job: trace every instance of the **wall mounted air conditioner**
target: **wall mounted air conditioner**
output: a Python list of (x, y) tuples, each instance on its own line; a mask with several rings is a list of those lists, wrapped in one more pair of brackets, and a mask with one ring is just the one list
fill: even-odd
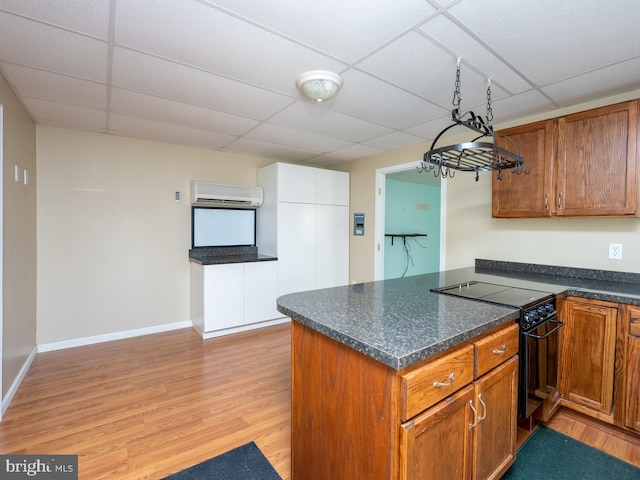
[(192, 181), (191, 184), (191, 205), (242, 208), (256, 208), (262, 205), (263, 201), (263, 192), (262, 187), (256, 186), (247, 186), (216, 184)]

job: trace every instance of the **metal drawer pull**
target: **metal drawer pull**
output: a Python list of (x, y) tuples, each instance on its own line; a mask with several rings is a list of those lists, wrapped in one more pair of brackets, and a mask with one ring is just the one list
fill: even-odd
[(482, 416), (478, 416), (477, 424), (479, 425), (486, 417), (487, 413), (487, 408), (482, 398), (482, 397), (481, 393), (478, 398), (478, 399), (480, 403), (483, 407), (483, 414)]
[(508, 346), (505, 344), (501, 346), (501, 349), (494, 349), (492, 353), (497, 355), (506, 353), (508, 350)]
[(435, 382), (433, 383), (434, 387), (438, 388), (439, 387), (443, 387), (452, 385), (455, 379), (455, 377), (454, 373), (451, 373), (448, 378), (448, 381), (446, 382)]
[(474, 416), (474, 423), (468, 423), (469, 429), (470, 432), (478, 423), (478, 417), (476, 408), (474, 407), (473, 400), (470, 400), (469, 403), (470, 403), (470, 407), (473, 412)]

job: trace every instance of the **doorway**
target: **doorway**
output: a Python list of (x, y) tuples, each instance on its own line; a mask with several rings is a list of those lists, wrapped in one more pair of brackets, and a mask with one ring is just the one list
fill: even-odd
[(374, 279), (381, 280), (434, 272), (444, 269), (445, 248), (444, 235), (446, 182), (430, 173), (418, 173), (415, 162), (376, 170), (375, 244)]

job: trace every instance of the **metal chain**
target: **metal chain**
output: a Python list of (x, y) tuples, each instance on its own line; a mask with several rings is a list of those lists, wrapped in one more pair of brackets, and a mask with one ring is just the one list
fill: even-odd
[(492, 104), (491, 97), (491, 83), (490, 79), (488, 79), (487, 88), (487, 106), (486, 119), (488, 124), (491, 125), (492, 119), (493, 121), (493, 116), (491, 102)]
[(458, 58), (456, 74), (455, 87), (452, 104), (454, 104), (452, 105), (458, 109), (459, 109), (461, 102), (461, 94), (460, 89), (461, 85), (460, 78), (460, 61)]

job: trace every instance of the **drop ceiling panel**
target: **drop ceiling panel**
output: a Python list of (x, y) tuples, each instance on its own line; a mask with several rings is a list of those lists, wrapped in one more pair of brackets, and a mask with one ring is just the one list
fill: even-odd
[(350, 145), (352, 142), (315, 134), (287, 127), (273, 124), (263, 123), (246, 134), (245, 137), (254, 140), (273, 143), (283, 145), (289, 145), (293, 147), (320, 152), (327, 152)]
[(640, 57), (614, 65), (605, 69), (600, 69), (583, 75), (558, 82), (542, 88), (543, 92), (553, 99), (558, 105), (564, 107), (585, 102), (595, 97), (604, 97), (632, 90), (638, 87), (638, 83), (640, 79)]
[(237, 13), (261, 25), (265, 25), (285, 35), (346, 62), (354, 62), (368, 54), (407, 30), (429, 18), (436, 10), (424, 0), (404, 0), (400, 2), (392, 0), (351, 0), (347, 2), (343, 0), (298, 0), (294, 2), (287, 0), (273, 0), (262, 2), (238, 2), (234, 0), (218, 0), (211, 2)]
[(258, 155), (280, 161), (304, 161), (316, 157), (320, 153), (297, 148), (249, 139), (247, 138), (242, 138), (231, 143), (224, 148), (225, 151), (237, 153)]
[(235, 138), (229, 135), (223, 135), (201, 130), (154, 121), (146, 119), (130, 117), (113, 112), (110, 116), (109, 131), (114, 134), (139, 138), (166, 143), (176, 143), (198, 147), (207, 148), (219, 149)]
[(258, 121), (201, 107), (178, 102), (155, 96), (114, 88), (111, 97), (111, 108), (112, 112), (134, 117), (140, 117), (169, 124), (180, 125), (196, 129), (233, 135), (242, 135), (257, 125)]
[[(34, 98), (24, 97), (25, 104), (38, 123), (62, 126), (62, 127), (104, 132), (106, 127), (106, 113), (102, 110), (93, 109), (60, 103)], [(59, 119), (64, 119), (63, 123)]]
[(104, 110), (107, 104), (107, 89), (106, 85), (76, 78), (12, 64), (0, 64), (0, 69), (10, 83), (18, 88), (20, 95), (45, 100)]
[(617, 0), (610, 2), (575, 0), (540, 0), (533, 2), (529, 0), (514, 0), (497, 2), (493, 0), (463, 0), (448, 10), (488, 45), (534, 83), (542, 85), (636, 56), (640, 50), (640, 36), (636, 34), (630, 35), (640, 22), (640, 9), (636, 0)]
[(430, 37), (447, 51), (451, 52), (455, 57), (464, 59), (465, 64), (470, 65), (484, 78), (491, 78), (493, 83), (512, 93), (519, 93), (530, 89), (531, 85), (519, 74), (485, 48), (480, 42), (444, 15), (440, 15), (421, 26), (420, 30)]
[(344, 73), (344, 95), (340, 95), (332, 100), (332, 109), (361, 119), (365, 119), (395, 129), (400, 129), (421, 123), (428, 119), (444, 115), (445, 110), (415, 95), (365, 73), (353, 69)]
[(356, 142), (367, 140), (391, 132), (389, 128), (348, 116), (322, 107), (310, 102), (298, 102), (271, 118), (270, 122), (288, 127), (302, 129), (320, 135)]
[(110, 2), (103, 0), (68, 0), (38, 1), (12, 0), (1, 0), (0, 9), (13, 12), (36, 20), (95, 37), (106, 40), (108, 33), (109, 9)]
[(425, 141), (425, 139), (411, 134), (399, 131), (398, 131), (363, 142), (362, 143), (368, 146), (376, 148), (382, 151), (393, 149), (398, 149), (410, 145), (419, 144)]
[[(147, 93), (179, 101), (258, 119), (265, 119), (292, 103), (294, 99), (256, 87), (197, 69), (122, 48), (114, 48), (113, 86)], [(148, 74), (154, 72), (153, 76)]]
[(45, 70), (105, 83), (107, 79), (107, 44), (101, 41), (5, 13), (0, 12), (0, 30), (1, 60), (5, 62), (34, 67)]
[[(454, 92), (457, 57), (445, 52), (420, 34), (413, 32), (408, 34), (361, 62), (358, 67), (379, 77), (384, 78), (438, 105), (447, 112), (453, 108), (451, 102)], [(472, 69), (465, 67), (464, 58), (461, 67), (461, 89), (463, 110), (479, 105), (486, 104), (486, 89), (487, 79)], [(495, 85), (492, 89), (492, 94), (496, 99), (507, 94)], [(427, 121), (443, 114), (441, 110), (430, 117), (423, 118)]]
[[(180, 0), (169, 2), (154, 2), (150, 0), (120, 0), (117, 14), (116, 43), (223, 75), (290, 95), (297, 95), (294, 79), (303, 71), (320, 69), (336, 71), (343, 70), (346, 65), (265, 30), (197, 2)], [(157, 25), (164, 25), (162, 36), (158, 34)]]

